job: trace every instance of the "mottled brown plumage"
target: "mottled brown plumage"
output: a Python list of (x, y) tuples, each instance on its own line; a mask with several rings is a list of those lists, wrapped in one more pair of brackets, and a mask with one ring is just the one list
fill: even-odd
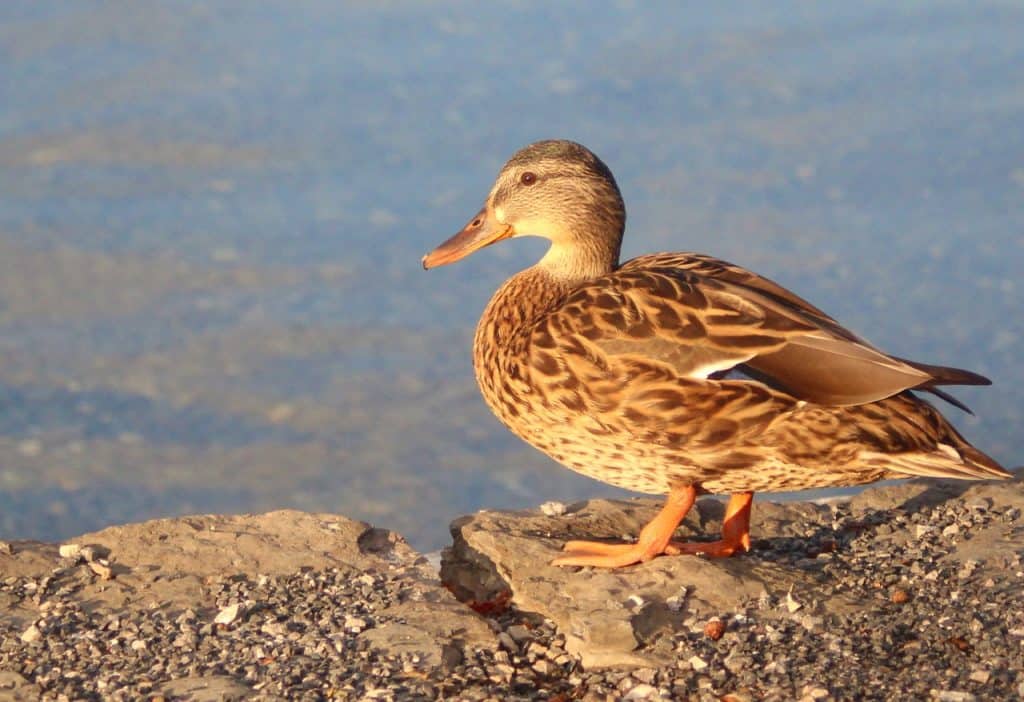
[[(552, 245), (539, 263), (511, 278), (497, 291), (480, 320), (473, 347), (476, 376), (485, 400), (502, 422), (523, 439), (571, 469), (613, 485), (641, 492), (670, 494), (665, 509), (632, 546), (571, 542), (559, 564), (621, 566), (663, 553), (698, 552), (725, 556), (748, 547), (747, 527), (751, 493), (855, 485), (887, 478), (930, 476), (976, 479), (1009, 476), (995, 461), (967, 443), (933, 406), (910, 391), (931, 391), (963, 407), (936, 386), (950, 384), (987, 384), (989, 380), (967, 371), (912, 362), (883, 353), (792, 292), (743, 268), (700, 254), (671, 253), (643, 256), (618, 264), (626, 211), (611, 171), (586, 148), (568, 141), (545, 141), (523, 148), (503, 167), (482, 211), (460, 232), (423, 259), (425, 268), (452, 262), (500, 239), (525, 235), (546, 236)], [(670, 535), (699, 492), (733, 493), (722, 541), (710, 545), (671, 543)]]

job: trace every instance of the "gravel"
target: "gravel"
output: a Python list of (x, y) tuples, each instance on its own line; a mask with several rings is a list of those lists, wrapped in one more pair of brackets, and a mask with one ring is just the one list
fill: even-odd
[[(759, 541), (745, 558), (752, 569), (765, 560), (814, 573), (824, 594), (843, 593), (865, 605), (859, 609), (811, 615), (815, 602), (799, 602), (790, 594), (762, 597), (710, 620), (689, 615), (684, 601), (675, 613), (687, 625), (673, 637), (677, 664), (657, 669), (583, 669), (552, 622), (508, 606), (506, 602), (473, 604), (485, 614), (501, 645), (491, 650), (449, 648), (438, 662), (407, 650), (379, 650), (370, 634), (382, 625), (403, 623), (383, 611), (413, 595), (408, 581), (394, 575), (335, 568), (270, 577), (214, 576), (205, 582), (215, 604), (209, 611), (124, 610), (98, 609), (76, 599), (76, 586), (89, 562), (60, 566), (44, 578), (8, 577), (0, 582), (0, 603), (38, 605), (39, 617), (27, 628), (0, 627), (0, 700), (11, 680), (22, 680), (49, 699), (170, 699), (188, 696), (183, 680), (219, 699), (251, 697), (299, 699), (632, 700), (667, 699), (728, 700), (1008, 700), (1024, 698), (1024, 566), (1019, 548), (1020, 512), (995, 512), (986, 505), (950, 502), (909, 514), (896, 511), (854, 512), (838, 503), (818, 523), (807, 522), (805, 536)], [(946, 558), (980, 526), (1005, 526), (1006, 548), (984, 562)]]

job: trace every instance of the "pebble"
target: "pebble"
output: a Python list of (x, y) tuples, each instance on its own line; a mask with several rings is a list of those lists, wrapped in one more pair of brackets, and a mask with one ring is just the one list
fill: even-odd
[(932, 695), (937, 702), (973, 702), (977, 699), (975, 695), (969, 692), (954, 690), (945, 690), (941, 691), (933, 690)]
[(531, 641), (533, 637), (529, 629), (522, 625), (516, 624), (507, 628), (507, 634), (520, 646), (527, 642)]
[(61, 544), (58, 549), (60, 557), (71, 560), (78, 560), (81, 552), (81, 545), (74, 543), (68, 543), (66, 544)]
[(519, 647), (511, 635), (504, 631), (501, 631), (498, 635), (499, 644), (511, 654), (517, 654), (519, 651)]
[(114, 572), (107, 561), (103, 559), (92, 561), (88, 561), (88, 566), (93, 572), (104, 580), (111, 580), (114, 576)]
[(700, 657), (695, 655), (690, 658), (688, 662), (690, 666), (690, 668), (696, 672), (700, 672), (708, 668), (708, 664), (705, 660)]
[(716, 641), (721, 638), (725, 630), (725, 625), (720, 618), (713, 618), (706, 623), (704, 627), (704, 634), (710, 639)]
[(240, 603), (234, 603), (221, 609), (213, 620), (215, 624), (227, 625), (235, 622), (243, 612), (243, 605)]
[(561, 516), (565, 514), (567, 510), (567, 507), (564, 503), (556, 501), (548, 501), (541, 504), (539, 508), (542, 513), (546, 516)]
[(36, 642), (42, 638), (42, 633), (38, 627), (37, 624), (33, 623), (22, 633), (20, 637), (23, 642), (28, 643)]
[(659, 697), (659, 692), (657, 688), (649, 684), (641, 683), (631, 688), (621, 699), (625, 701), (651, 700)]
[(794, 613), (800, 609), (801, 609), (803, 605), (795, 600), (792, 596), (792, 591), (787, 592), (785, 601), (786, 607), (789, 613)]

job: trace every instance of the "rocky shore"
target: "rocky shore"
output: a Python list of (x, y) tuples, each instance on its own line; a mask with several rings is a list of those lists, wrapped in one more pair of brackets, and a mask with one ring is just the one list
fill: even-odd
[[(0, 541), (0, 700), (47, 699), (290, 699), (643, 700), (664, 699), (751, 700), (931, 699), (952, 701), (1024, 699), (1024, 474), (1004, 483), (917, 482), (871, 489), (848, 501), (827, 504), (755, 502), (752, 552), (734, 559), (663, 558), (616, 572), (548, 566), (566, 538), (634, 535), (659, 506), (657, 500), (592, 501), (521, 512), (482, 512), (456, 520), (440, 568), (392, 532), (334, 515), (282, 511), (259, 515), (187, 517), (114, 527), (60, 544)], [(720, 526), (722, 503), (706, 498), (680, 528), (680, 536), (713, 535)]]

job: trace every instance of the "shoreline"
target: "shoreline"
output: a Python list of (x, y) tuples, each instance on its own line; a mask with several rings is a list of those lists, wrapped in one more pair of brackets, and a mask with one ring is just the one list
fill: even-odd
[[(660, 504), (655, 500), (592, 500), (557, 509), (476, 513), (452, 522), (453, 545), (444, 551), (440, 572), (395, 533), (336, 515), (283, 511), (258, 515), (181, 517), (113, 527), (59, 545), (24, 541), (0, 542), (0, 699), (72, 698), (257, 699), (593, 699), (892, 699), (1020, 699), (1024, 693), (1024, 473), (1007, 482), (920, 481), (872, 489), (840, 502), (755, 502), (752, 552), (738, 558), (664, 557), (619, 571), (553, 567), (546, 565), (567, 536), (631, 534)], [(687, 537), (716, 532), (723, 506), (703, 499), (681, 527)]]

